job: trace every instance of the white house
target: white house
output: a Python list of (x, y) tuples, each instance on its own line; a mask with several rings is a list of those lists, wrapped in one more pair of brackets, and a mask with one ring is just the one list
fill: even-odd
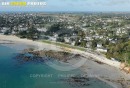
[(66, 37), (64, 37), (64, 39), (66, 43), (70, 43), (70, 38)]
[(107, 49), (101, 49), (97, 48), (96, 51), (101, 52), (107, 52)]
[(98, 45), (97, 43), (97, 48), (102, 48), (103, 47), (101, 43), (99, 43)]
[(4, 27), (1, 29), (2, 34), (3, 33), (4, 33), (8, 30), (10, 30), (10, 28)]
[(37, 28), (38, 31), (42, 32), (46, 32), (48, 30), (45, 28)]

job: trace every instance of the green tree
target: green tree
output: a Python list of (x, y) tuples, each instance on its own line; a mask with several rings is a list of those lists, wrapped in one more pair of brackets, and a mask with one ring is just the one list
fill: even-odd
[(92, 41), (92, 47), (94, 50), (97, 46), (97, 43), (95, 39)]
[(81, 41), (81, 47), (86, 47), (86, 43), (88, 42), (84, 41)]
[(58, 42), (65, 42), (64, 38), (62, 37), (60, 37), (55, 40)]

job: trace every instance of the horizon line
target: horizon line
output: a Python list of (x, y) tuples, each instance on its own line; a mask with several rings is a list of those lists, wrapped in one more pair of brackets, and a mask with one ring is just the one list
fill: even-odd
[(0, 13), (9, 13), (14, 12), (18, 13), (16, 12), (20, 13), (24, 12), (22, 13), (28, 13), (32, 12), (37, 13), (65, 13), (63, 12), (68, 13), (89, 13), (87, 12), (94, 13), (124, 13), (122, 12), (126, 13), (130, 13), (130, 11), (0, 11)]

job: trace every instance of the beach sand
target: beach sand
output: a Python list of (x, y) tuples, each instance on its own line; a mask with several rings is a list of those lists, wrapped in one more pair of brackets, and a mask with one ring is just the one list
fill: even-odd
[(105, 82), (106, 83), (110, 85), (114, 88), (129, 88), (130, 86), (130, 75), (125, 73), (125, 72), (122, 71), (118, 68), (102, 63), (98, 63), (97, 60), (94, 59), (94, 58), (87, 56), (89, 57), (82, 57), (79, 59), (75, 59), (75, 58), (68, 61), (69, 63), (75, 65), (73, 64), (79, 63), (81, 58), (84, 59), (85, 63), (80, 67), (81, 71), (85, 72), (81, 75), (87, 75), (89, 77), (96, 78), (100, 80)]
[[(76, 54), (80, 54), (85, 57), (82, 57), (82, 59), (85, 59), (86, 63), (85, 61), (80, 68), (83, 72), (86, 72), (84, 73), (91, 77), (95, 77), (107, 83), (108, 84), (109, 84), (115, 88), (130, 88), (130, 75), (128, 74), (127, 74), (119, 69), (120, 65), (120, 62), (113, 61), (109, 60), (103, 56), (99, 55), (94, 53), (81, 51), (73, 49), (72, 48), (71, 52)], [(33, 47), (37, 50), (55, 50), (60, 51), (62, 50), (61, 47), (54, 45), (44, 43), (36, 41), (34, 41), (26, 39), (21, 39), (15, 36), (10, 35), (8, 36), (4, 35), (0, 35), (0, 43), (13, 43), (11, 44), (16, 43), (25, 44), (35, 46)], [(72, 58), (74, 59), (67, 61), (71, 64), (75, 64), (80, 61), (79, 60)], [(95, 61), (96, 60), (103, 62), (105, 64), (100, 64)]]
[(5, 36), (7, 35), (0, 35), (0, 44), (5, 44), (3, 43), (8, 44), (13, 43), (11, 44), (15, 43), (14, 44), (18, 43), (23, 44), (30, 45), (34, 46), (34, 49), (39, 50), (54, 50), (61, 51), (61, 49), (57, 46), (53, 45), (40, 42), (27, 39), (21, 39), (13, 35)]

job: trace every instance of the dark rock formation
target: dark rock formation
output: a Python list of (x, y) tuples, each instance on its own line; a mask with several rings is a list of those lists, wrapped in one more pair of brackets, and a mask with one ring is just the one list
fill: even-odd
[(19, 61), (22, 62), (43, 62), (49, 60), (49, 58), (61, 61), (66, 62), (68, 62), (66, 61), (76, 57), (80, 57), (80, 54), (74, 54), (66, 52), (60, 51), (51, 51), (53, 50), (45, 51), (46, 50), (35, 51), (32, 49), (26, 49), (24, 50), (23, 51), (23, 52), (18, 54), (15, 58)]

